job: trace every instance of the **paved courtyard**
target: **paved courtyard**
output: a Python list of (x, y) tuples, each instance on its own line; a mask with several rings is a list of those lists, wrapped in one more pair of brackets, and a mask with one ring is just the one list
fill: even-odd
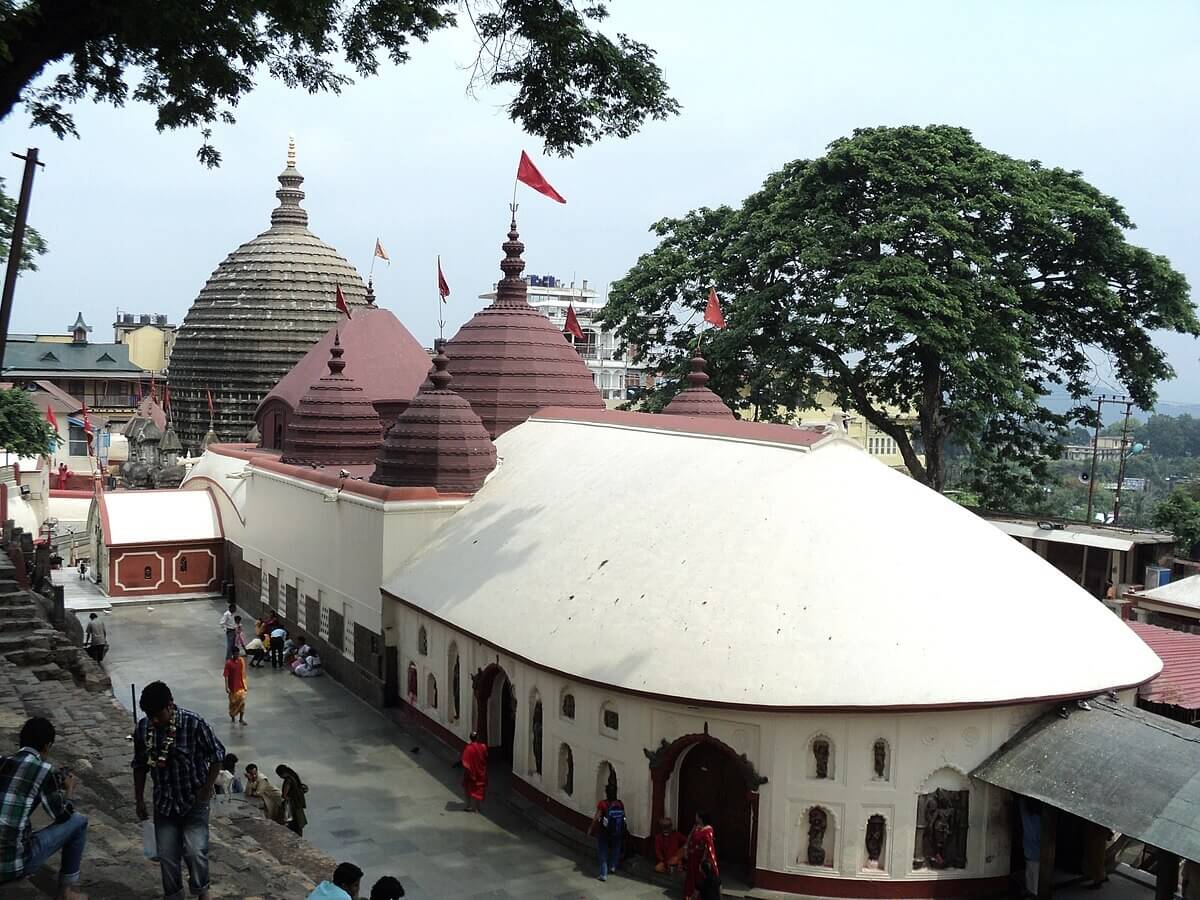
[(131, 706), (130, 683), (140, 687), (157, 677), (169, 683), (179, 703), (207, 717), (228, 749), (240, 757), (239, 769), (252, 760), (279, 786), (273, 768), (282, 761), (293, 766), (309, 786), (307, 839), (337, 859), (353, 861), (365, 870), (364, 893), (378, 876), (390, 873), (401, 879), (410, 898), (634, 898), (662, 898), (669, 892), (619, 875), (599, 884), (593, 863), (540, 834), (496, 795), (482, 816), (463, 813), (458, 785), (461, 774), (430, 746), (356, 698), (330, 678), (302, 679), (268, 668), (251, 670), (245, 727), (229, 725), (221, 675), (224, 641), (217, 625), (222, 606), (218, 600), (199, 600), (147, 606), (119, 606), (105, 616), (111, 648), (105, 662), (119, 701)]

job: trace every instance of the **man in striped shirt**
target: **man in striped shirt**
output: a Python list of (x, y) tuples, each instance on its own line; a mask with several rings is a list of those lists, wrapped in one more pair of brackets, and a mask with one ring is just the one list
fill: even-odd
[[(53, 724), (43, 717), (33, 717), (25, 723), (19, 735), (20, 750), (13, 756), (0, 759), (0, 883), (15, 881), (33, 873), (58, 851), (62, 850), (59, 874), (58, 900), (88, 900), (76, 890), (85, 846), (88, 821), (85, 816), (75, 813), (67, 798), (74, 786), (74, 777), (70, 773), (60, 780), (47, 758), (56, 736)], [(33, 810), (40, 803), (54, 820), (52, 824), (33, 833), (30, 821)]]

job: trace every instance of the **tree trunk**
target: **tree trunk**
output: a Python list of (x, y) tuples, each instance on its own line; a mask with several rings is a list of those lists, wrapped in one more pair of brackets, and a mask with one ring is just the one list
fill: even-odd
[(947, 429), (941, 413), (942, 406), (941, 371), (937, 361), (922, 354), (921, 359), (922, 397), (918, 415), (925, 452), (926, 484), (940, 493), (945, 489), (945, 465), (944, 452)]

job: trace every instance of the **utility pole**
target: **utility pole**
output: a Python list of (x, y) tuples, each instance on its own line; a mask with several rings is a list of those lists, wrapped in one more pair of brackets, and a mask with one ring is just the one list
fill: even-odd
[(38, 162), (38, 148), (29, 148), (24, 156), (16, 153), (11, 154), (16, 158), (21, 159), (25, 162), (20, 192), (16, 209), (10, 242), (9, 254), (2, 295), (0, 299), (0, 370), (3, 366), (16, 282), (23, 253), (26, 225), (35, 171), (38, 166), (44, 167), (44, 163)]
[(1100, 395), (1096, 401), (1096, 420), (1092, 451), (1090, 472), (1088, 484), (1088, 495), (1086, 521), (1090, 524), (1092, 520), (1094, 487), (1097, 464), (1099, 431), (1101, 427), (1102, 405), (1105, 401), (1105, 395)]
[(1133, 401), (1125, 400), (1125, 415), (1122, 434), (1121, 449), (1121, 455), (1115, 494), (1113, 514), (1113, 524), (1117, 525), (1119, 520), (1123, 482), (1125, 474), (1131, 412)]

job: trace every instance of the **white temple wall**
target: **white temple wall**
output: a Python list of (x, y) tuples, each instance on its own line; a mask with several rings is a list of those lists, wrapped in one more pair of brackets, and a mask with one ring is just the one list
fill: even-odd
[[(462, 505), (464, 501), (432, 501), (384, 502), (345, 491), (338, 492), (336, 502), (326, 499), (336, 494), (332, 488), (257, 468), (248, 483), (243, 558), (261, 567), (264, 576), (278, 575), (281, 597), (284, 585), (301, 583), (300, 595), (319, 597), (322, 607), (343, 613), (346, 635), (352, 635), (355, 622), (378, 634), (384, 634), (379, 587), (385, 578)], [(318, 634), (319, 623), (303, 623), (307, 630)]]
[[(758, 868), (791, 874), (874, 880), (919, 880), (1005, 876), (1010, 871), (1010, 829), (1006, 796), (966, 775), (1046, 706), (1041, 704), (966, 710), (902, 713), (766, 713), (698, 707), (643, 698), (582, 684), (517, 660), (404, 604), (389, 600), (396, 618), (401, 686), (411, 663), (418, 669), (417, 705), (423, 713), (464, 741), (474, 721), (472, 675), (496, 662), (511, 680), (517, 702), (513, 768), (516, 775), (569, 809), (590, 817), (606, 780), (597, 773), (604, 762), (614, 765), (631, 832), (642, 837), (651, 832), (652, 779), (646, 751), (687, 735), (707, 733), (746, 757), (768, 782), (759, 788)], [(969, 790), (966, 868), (913, 868), (919, 796), (938, 788)], [(823, 844), (828, 856), (825, 866), (807, 864), (808, 810), (822, 806), (831, 821)], [(886, 819), (886, 832), (880, 868), (868, 868), (865, 838), (868, 819), (877, 813)], [(538, 775), (531, 747), (531, 718), (535, 693), (543, 703), (543, 763)], [(451, 713), (451, 644), (460, 657), (461, 715), (455, 720)], [(827, 778), (817, 778), (811, 744), (816, 737), (830, 741)], [(573, 792), (567, 795), (560, 782), (560, 746), (569, 745), (574, 769)], [(678, 817), (678, 762), (665, 793), (665, 813)], [(874, 773), (874, 744), (886, 741), (885, 776)], [(602, 709), (610, 703), (620, 716), (616, 733), (603, 726)], [(575, 719), (562, 715), (562, 694), (574, 695)], [(430, 705), (428, 675), (434, 675), (438, 706)], [(492, 722), (489, 744), (499, 744), (498, 730)], [(425, 654), (420, 652), (420, 629), (425, 628)]]

